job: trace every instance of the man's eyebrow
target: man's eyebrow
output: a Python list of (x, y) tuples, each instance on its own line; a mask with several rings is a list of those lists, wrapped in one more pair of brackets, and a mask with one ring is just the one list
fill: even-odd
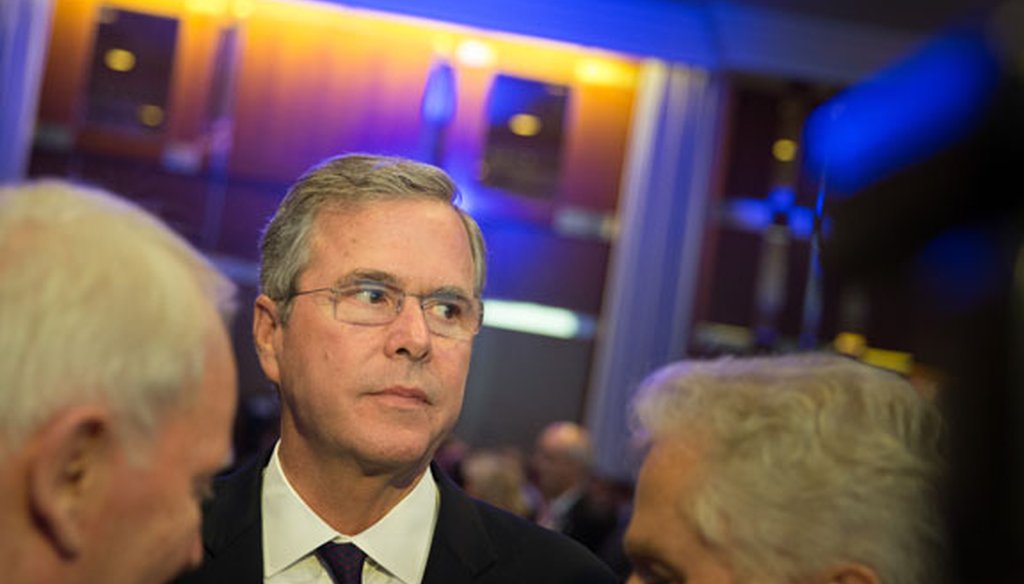
[(472, 298), (472, 295), (467, 293), (463, 288), (456, 286), (443, 286), (432, 291), (427, 295), (434, 297), (442, 297), (466, 299)]
[(399, 287), (399, 281), (394, 275), (384, 271), (368, 269), (356, 269), (345, 274), (336, 281), (336, 285), (340, 286), (354, 283), (360, 281), (370, 281), (395, 287)]
[[(404, 289), (400, 280), (394, 275), (385, 271), (370, 269), (356, 269), (347, 273), (336, 281), (335, 286), (342, 286), (361, 281), (368, 281), (383, 284), (397, 288)], [(453, 285), (445, 285), (424, 293), (425, 296), (456, 297), (466, 299), (475, 297), (461, 286)]]

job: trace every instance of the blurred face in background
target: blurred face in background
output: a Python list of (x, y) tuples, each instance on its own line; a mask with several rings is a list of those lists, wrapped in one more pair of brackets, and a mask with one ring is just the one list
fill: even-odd
[(532, 467), (538, 489), (546, 499), (554, 499), (575, 485), (577, 480), (577, 464), (571, 459), (556, 449), (546, 448), (543, 444), (539, 443), (532, 457)]
[(583, 430), (569, 423), (556, 423), (547, 427), (541, 434), (536, 443), (531, 462), (537, 488), (547, 500), (556, 498), (570, 489), (580, 484), (586, 477), (587, 469), (579, 454), (574, 457), (573, 452), (585, 449)]

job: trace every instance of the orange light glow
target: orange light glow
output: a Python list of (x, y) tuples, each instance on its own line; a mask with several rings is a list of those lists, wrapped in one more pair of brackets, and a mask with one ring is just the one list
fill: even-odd
[(224, 14), (227, 8), (227, 0), (187, 0), (186, 5), (187, 10), (194, 13), (218, 16)]
[(613, 87), (630, 88), (636, 85), (636, 67), (613, 62), (608, 60), (593, 58), (583, 58), (578, 61), (575, 70), (575, 75), (578, 81), (583, 83)]

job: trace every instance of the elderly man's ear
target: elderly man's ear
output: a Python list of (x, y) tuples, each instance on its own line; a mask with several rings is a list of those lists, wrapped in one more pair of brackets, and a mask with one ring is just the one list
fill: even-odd
[(820, 584), (880, 584), (880, 581), (875, 571), (869, 567), (862, 564), (854, 563), (846, 563), (831, 568), (826, 571), (822, 578), (815, 580)]
[(79, 554), (89, 534), (87, 525), (95, 518), (97, 505), (102, 505), (108, 489), (112, 487), (115, 450), (111, 412), (102, 406), (72, 406), (56, 415), (29, 439), (32, 443), (28, 451), (27, 470), (27, 493), (30, 513), (41, 537), (49, 541), (57, 553), (64, 557), (73, 557)]

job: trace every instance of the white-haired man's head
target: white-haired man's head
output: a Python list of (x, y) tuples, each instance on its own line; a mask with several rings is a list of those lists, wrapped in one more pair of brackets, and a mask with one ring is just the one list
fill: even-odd
[(637, 564), (637, 576), (689, 577), (688, 581), (779, 584), (824, 582), (906, 584), (936, 582), (933, 570), (943, 533), (934, 495), (942, 465), (938, 452), (941, 422), (935, 408), (898, 375), (831, 354), (815, 353), (780, 357), (738, 358), (674, 363), (655, 372), (642, 385), (633, 405), (638, 432), (652, 444), (638, 483), (636, 512), (627, 535), (627, 547)]
[(201, 560), (199, 504), (213, 474), (227, 461), (236, 402), (236, 371), (225, 320), (234, 309), (235, 286), (179, 236), (144, 210), (110, 193), (57, 180), (44, 180), (0, 189), (0, 379), (0, 523), (6, 532), (0, 543), (6, 578), (20, 582), (98, 582), (125, 584), (165, 581)]
[(221, 326), (205, 318), (212, 305), (227, 320), (234, 309), (234, 285), (181, 238), (136, 205), (102, 191), (55, 180), (44, 180), (0, 190), (0, 355), (0, 375), (6, 381), (0, 388), (0, 429), (3, 445), (14, 446), (56, 409), (87, 398), (107, 401), (141, 429), (152, 424), (163, 406), (176, 403), (202, 372), (206, 350), (204, 339), (212, 326)]

